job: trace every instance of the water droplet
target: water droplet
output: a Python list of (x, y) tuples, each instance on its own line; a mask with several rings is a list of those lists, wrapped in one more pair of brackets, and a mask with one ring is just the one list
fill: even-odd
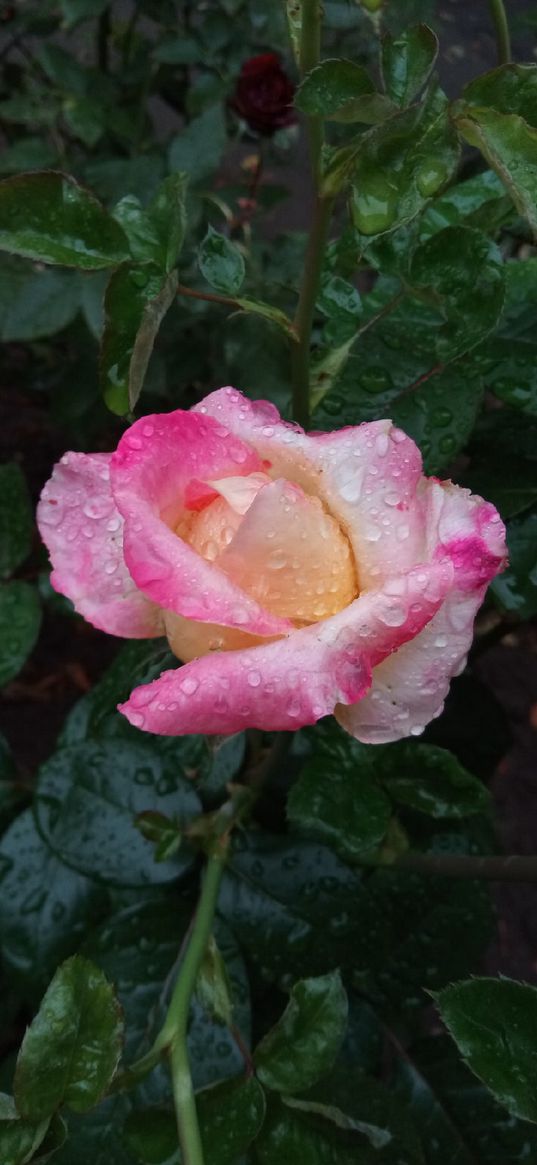
[(272, 570), (278, 570), (284, 568), (287, 564), (287, 557), (281, 549), (276, 549), (269, 554), (267, 561), (267, 567)]
[(363, 174), (359, 188), (356, 188), (351, 205), (351, 211), (355, 226), (362, 233), (366, 235), (373, 235), (389, 229), (395, 221), (398, 198), (398, 192), (395, 186), (379, 175), (375, 175), (367, 179)]
[(254, 670), (249, 672), (247, 676), (247, 683), (252, 687), (257, 687), (261, 682), (262, 677), (259, 672)]
[(421, 195), (425, 198), (432, 196), (448, 178), (448, 170), (445, 164), (432, 157), (423, 160), (417, 171), (415, 176), (416, 184)]
[(181, 680), (179, 686), (182, 691), (187, 695), (194, 694), (197, 690), (199, 686), (199, 681), (191, 676), (187, 676)]

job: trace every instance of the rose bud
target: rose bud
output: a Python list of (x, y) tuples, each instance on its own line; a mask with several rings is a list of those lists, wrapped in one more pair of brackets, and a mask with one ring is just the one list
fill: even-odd
[(291, 124), (297, 119), (292, 105), (295, 89), (294, 85), (283, 69), (277, 53), (265, 53), (252, 58), (243, 64), (234, 93), (230, 101), (230, 107), (246, 122), (250, 129), (262, 135), (270, 136), (278, 129)]

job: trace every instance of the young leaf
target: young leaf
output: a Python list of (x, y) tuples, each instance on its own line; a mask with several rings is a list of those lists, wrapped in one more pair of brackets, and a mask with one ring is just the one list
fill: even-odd
[(382, 42), (382, 72), (386, 93), (397, 106), (404, 107), (411, 104), (429, 79), (438, 54), (438, 40), (433, 30), (423, 23), (403, 31), (397, 38), (386, 34)]
[(281, 1018), (260, 1042), (254, 1056), (258, 1077), (265, 1086), (280, 1092), (302, 1091), (310, 1087), (331, 1068), (344, 1036), (347, 1022), (348, 1003), (339, 972), (332, 972), (321, 977), (301, 980), (292, 988), (290, 1000)]
[(16, 461), (0, 465), (0, 577), (5, 578), (14, 572), (30, 553), (33, 526), (31, 504), (27, 486), (23, 473)]
[(112, 275), (105, 294), (105, 323), (101, 348), (101, 381), (104, 398), (111, 411), (123, 415), (134, 408), (141, 392), (150, 357), (162, 320), (176, 297), (177, 277), (175, 271), (165, 276), (143, 266), (124, 264)]
[(440, 1014), (466, 1062), (472, 1070), (491, 1090), (497, 1099), (516, 1117), (537, 1122), (537, 988), (507, 979), (476, 979), (452, 984), (434, 995)]
[(77, 1112), (85, 1112), (97, 1103), (114, 1076), (120, 1056), (123, 1023), (113, 989), (101, 971), (86, 959), (76, 955), (59, 968), (46, 992), (38, 1012), (27, 1031), (18, 1055), (14, 1082), (16, 1105), (22, 1116), (31, 1120), (44, 1120), (64, 1103)]
[(65, 265), (87, 270), (117, 266), (129, 257), (127, 239), (121, 228), (91, 193), (72, 178), (60, 172), (44, 171), (18, 175), (0, 182), (0, 249), (47, 263)]
[(38, 636), (41, 622), (41, 609), (37, 590), (27, 582), (19, 581), (0, 583), (0, 687), (6, 684), (18, 674), (33, 649)]
[(218, 291), (230, 295), (235, 296), (243, 283), (245, 275), (245, 265), (243, 256), (239, 248), (224, 236), (209, 226), (208, 231), (199, 248), (199, 266), (202, 273), (207, 282)]

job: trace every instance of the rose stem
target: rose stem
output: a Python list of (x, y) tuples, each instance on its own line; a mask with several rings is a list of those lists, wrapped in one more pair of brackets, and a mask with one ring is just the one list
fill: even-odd
[[(310, 346), (314, 310), (319, 288), (322, 265), (327, 238), (333, 199), (321, 196), (320, 189), (321, 154), (323, 141), (322, 118), (308, 116), (307, 121), (311, 168), (316, 192), (314, 208), (295, 319), (295, 326), (299, 339), (292, 347), (292, 404), (293, 418), (304, 427), (308, 426), (310, 411)], [(300, 72), (302, 77), (319, 62), (320, 48), (321, 10), (319, 0), (303, 0), (299, 62)]]
[(380, 867), (387, 869), (404, 869), (425, 874), (429, 874), (461, 879), (472, 879), (503, 882), (537, 882), (537, 857), (522, 855), (458, 855), (415, 853), (404, 853), (388, 866), (385, 862), (365, 861), (361, 865)]
[(495, 29), (497, 49), (498, 61), (500, 65), (511, 62), (511, 50), (509, 29), (506, 12), (503, 0), (489, 0), (489, 7)]

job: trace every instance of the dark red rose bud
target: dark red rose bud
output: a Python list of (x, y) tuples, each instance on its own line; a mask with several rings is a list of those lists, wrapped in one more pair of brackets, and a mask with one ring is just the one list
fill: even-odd
[(266, 53), (249, 59), (242, 67), (233, 97), (230, 102), (231, 108), (243, 118), (250, 128), (260, 134), (271, 135), (279, 128), (292, 124), (296, 119), (292, 104), (295, 90), (295, 86), (282, 68), (278, 55), (274, 53)]

